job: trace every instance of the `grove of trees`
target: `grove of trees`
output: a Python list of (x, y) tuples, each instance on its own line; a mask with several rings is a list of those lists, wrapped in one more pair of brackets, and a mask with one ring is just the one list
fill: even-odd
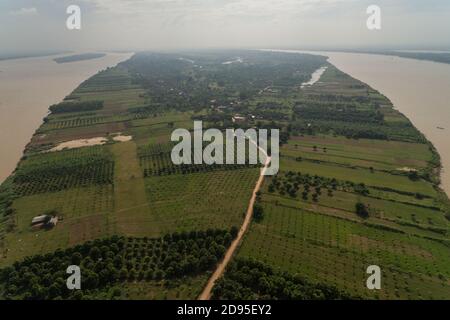
[[(237, 234), (237, 227), (230, 230), (209, 229), (205, 231), (194, 231), (169, 234), (161, 238), (128, 238), (116, 236), (92, 241), (63, 250), (59, 249), (52, 253), (28, 257), (10, 266), (0, 270), (0, 287), (4, 287), (4, 299), (82, 299), (85, 294), (91, 298), (100, 295), (120, 283), (139, 281), (160, 281), (181, 278), (185, 276), (194, 275), (213, 269)], [(66, 284), (67, 275), (66, 270), (69, 265), (78, 265), (81, 269), (81, 290), (68, 290)]]
[(49, 109), (52, 113), (56, 114), (60, 113), (79, 112), (90, 111), (94, 111), (99, 110), (103, 108), (103, 101), (93, 101), (73, 102), (66, 101), (50, 106)]

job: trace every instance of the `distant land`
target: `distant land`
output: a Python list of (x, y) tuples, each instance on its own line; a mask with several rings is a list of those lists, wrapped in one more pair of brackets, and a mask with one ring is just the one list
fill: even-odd
[[(450, 64), (450, 52), (440, 51), (439, 52), (431, 50), (428, 53), (426, 50), (418, 51), (412, 51), (404, 50), (406, 51), (396, 50), (335, 50), (340, 52), (357, 53), (388, 55), (395, 56), (405, 58), (420, 60), (432, 61), (434, 62)], [(325, 51), (334, 51), (334, 50), (324, 50)]]
[(450, 64), (450, 52), (403, 52), (399, 51), (399, 52), (394, 51), (392, 52), (379, 52), (379, 54), (390, 55), (397, 56), (398, 57), (414, 59), (421, 60), (425, 60), (442, 63)]
[(69, 56), (61, 57), (53, 59), (55, 62), (60, 63), (66, 63), (78, 61), (88, 60), (100, 58), (104, 57), (107, 54), (101, 53), (87, 53), (83, 54), (71, 55)]
[(49, 52), (29, 53), (23, 54), (25, 53), (0, 53), (0, 61), (5, 60), (19, 59), (28, 58), (32, 58), (49, 56), (53, 55), (70, 53), (70, 51), (53, 51)]

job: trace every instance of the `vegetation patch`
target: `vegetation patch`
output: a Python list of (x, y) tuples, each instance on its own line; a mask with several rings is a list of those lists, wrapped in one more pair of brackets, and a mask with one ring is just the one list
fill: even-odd
[(51, 112), (56, 114), (61, 113), (82, 112), (99, 110), (103, 108), (103, 101), (86, 101), (82, 102), (62, 102), (58, 104), (50, 106), (49, 108), (50, 112)]
[[(212, 269), (222, 257), (227, 247), (238, 232), (234, 227), (231, 231), (219, 230), (210, 230), (186, 233), (176, 233), (167, 235), (161, 238), (127, 238), (116, 236), (109, 238), (87, 242), (81, 245), (47, 254), (28, 257), (12, 266), (0, 270), (0, 281), (4, 287), (3, 298), (8, 299), (36, 299), (40, 300), (49, 299), (73, 299), (94, 298), (118, 283), (123, 283), (139, 281), (160, 281), (164, 279), (175, 279), (190, 275), (197, 275)], [(82, 290), (68, 290), (65, 281), (67, 277), (66, 270), (69, 265), (78, 265), (81, 269), (81, 282)], [(113, 295), (121, 295), (120, 290)]]
[(286, 272), (279, 271), (264, 263), (250, 259), (237, 258), (227, 268), (226, 272), (223, 277), (218, 280), (213, 290), (213, 299), (234, 300), (319, 300), (356, 299), (357, 297), (351, 295), (331, 285), (320, 283), (315, 283), (299, 275), (292, 275)]
[(87, 153), (80, 153), (74, 158), (75, 153), (71, 153), (65, 152), (61, 154), (55, 153), (55, 156), (37, 155), (24, 162), (15, 173), (13, 180), (17, 193), (23, 195), (30, 195), (38, 193), (53, 192), (75, 187), (92, 185), (113, 184), (114, 160), (111, 154), (105, 149), (95, 149), (97, 152)]

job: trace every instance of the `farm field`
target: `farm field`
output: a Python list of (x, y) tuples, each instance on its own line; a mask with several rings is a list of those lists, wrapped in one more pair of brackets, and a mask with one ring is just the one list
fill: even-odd
[(287, 171), (296, 170), (313, 175), (318, 174), (330, 178), (334, 178), (340, 180), (348, 180), (357, 183), (364, 183), (371, 187), (382, 188), (388, 188), (393, 190), (397, 190), (401, 192), (418, 193), (431, 197), (436, 196), (436, 193), (432, 185), (424, 181), (411, 181), (406, 175), (394, 175), (383, 172), (372, 173), (369, 169), (344, 167), (326, 163), (318, 163), (306, 161), (300, 161), (282, 156), (280, 160), (280, 167)]
[[(26, 168), (29, 163), (33, 164), (35, 158), (44, 160), (35, 167), (41, 168), (42, 164), (55, 165), (54, 159), (60, 159), (61, 163), (65, 162), (64, 155), (72, 158), (78, 154), (107, 153), (113, 158), (113, 172), (109, 171), (108, 176), (110, 187), (95, 187), (72, 189), (71, 183), (79, 184), (78, 179), (70, 175), (66, 178), (67, 182), (60, 177), (53, 182), (55, 191), (61, 188), (69, 190), (48, 193), (44, 190), (33, 191), (33, 186), (40, 188), (48, 187), (49, 182), (38, 179), (32, 184), (24, 183), (19, 186), (19, 192), (27, 197), (19, 198), (13, 207), (17, 211), (16, 232), (8, 235), (7, 246), (11, 245), (7, 259), (0, 262), (13, 261), (28, 254), (49, 252), (61, 246), (71, 245), (116, 232), (133, 235), (160, 235), (162, 231), (167, 232), (179, 229), (186, 229), (187, 222), (190, 229), (196, 229), (196, 218), (206, 225), (215, 226), (214, 222), (208, 219), (208, 214), (205, 209), (197, 209), (189, 204), (182, 208), (191, 208), (195, 214), (185, 223), (174, 224), (173, 217), (179, 217), (179, 213), (171, 211), (167, 221), (157, 218), (162, 217), (154, 208), (150, 209), (151, 200), (169, 192), (171, 182), (180, 185), (177, 176), (160, 186), (164, 187), (148, 201), (140, 164), (136, 162), (137, 150), (136, 144), (152, 144), (167, 143), (174, 126), (189, 128), (192, 124), (190, 118), (193, 113), (182, 113), (175, 111), (160, 113), (147, 112), (148, 118), (135, 119), (139, 114), (126, 111), (142, 104), (144, 91), (138, 86), (130, 84), (130, 77), (124, 68), (116, 67), (100, 73), (84, 83), (68, 97), (69, 101), (103, 101), (103, 109), (94, 111), (70, 112), (50, 115), (29, 145), (30, 155), (21, 165)], [(34, 150), (49, 149), (57, 143), (73, 139), (107, 136), (115, 132), (129, 132), (135, 142), (115, 143), (110, 139), (106, 145), (45, 154), (35, 154)], [(52, 210), (57, 211), (64, 220), (53, 232), (34, 232), (28, 228), (28, 222), (33, 216)], [(249, 197), (251, 182), (258, 175), (254, 169), (248, 176), (249, 184), (244, 186), (244, 190), (248, 189), (247, 194), (240, 188), (228, 198), (228, 191), (224, 185), (216, 182), (216, 188), (211, 191), (211, 199), (223, 198), (222, 194), (226, 194), (227, 200)], [(219, 208), (218, 218), (228, 220), (227, 214), (233, 215), (229, 223), (239, 224), (246, 202), (237, 200), (236, 207), (240, 209), (238, 214)], [(228, 174), (236, 181), (232, 173), (223, 172), (213, 176), (198, 174), (194, 176), (193, 184), (206, 182), (210, 179), (223, 178), (229, 181)], [(40, 237), (45, 239), (33, 245), (16, 248), (12, 243), (28, 243), (27, 238)], [(176, 191), (181, 198), (196, 200), (197, 194), (183, 196), (183, 192), (189, 192), (190, 189), (182, 188)], [(65, 225), (70, 223), (74, 225), (71, 229), (80, 233), (77, 237), (71, 236)], [(206, 188), (201, 191), (203, 198), (209, 194)], [(83, 164), (87, 173), (91, 171)], [(205, 211), (202, 217), (198, 211)], [(80, 218), (80, 211), (85, 217)], [(89, 233), (89, 229), (97, 231)], [(74, 205), (70, 206), (72, 198)], [(161, 229), (158, 225), (165, 225)], [(79, 172), (85, 177), (85, 173)]]
[[(448, 299), (449, 285), (446, 280), (449, 275), (448, 245), (438, 242), (366, 226), (362, 224), (323, 214), (264, 203), (265, 217), (261, 223), (253, 223), (250, 230), (241, 247), (238, 257), (253, 258), (293, 274), (299, 274), (311, 280), (336, 285), (355, 295), (372, 298), (389, 299)], [(379, 265), (383, 272), (382, 290), (371, 292), (365, 287), (366, 269), (370, 265)]]
[[(0, 289), (0, 298), (53, 299), (195, 299), (203, 289), (243, 222), (260, 170), (259, 164), (174, 164), (171, 158), (173, 130), (182, 128), (193, 134), (195, 121), (203, 121), (203, 128), (280, 129), (280, 171), (274, 177), (267, 177), (256, 199), (254, 219), (228, 269), (213, 291), (214, 298), (255, 298), (351, 299), (355, 298), (422, 299), (448, 299), (450, 291), (450, 228), (448, 199), (438, 187), (439, 157), (431, 144), (383, 95), (338, 70), (319, 56), (249, 51), (195, 53), (140, 53), (115, 67), (106, 69), (83, 83), (58, 104), (50, 106), (49, 112), (27, 146), (15, 172), (0, 186)], [(83, 297), (62, 288), (63, 266), (69, 262), (80, 263), (89, 276), (89, 290)], [(274, 281), (290, 281), (293, 291), (285, 295), (270, 289), (262, 275), (255, 288), (238, 270), (263, 270)], [(373, 264), (380, 265), (383, 276), (381, 291), (368, 291), (365, 286), (366, 267)], [(323, 66), (327, 68), (320, 80), (311, 86), (302, 87), (314, 71)], [(15, 275), (28, 270), (26, 281), (36, 284), (30, 291)], [(56, 272), (55, 287), (50, 290), (51, 284), (40, 269)], [(233, 286), (245, 288), (245, 294), (233, 296)], [(239, 55), (243, 62), (227, 64)], [(191, 152), (192, 159), (199, 159), (201, 152)]]
[[(448, 206), (442, 200), (443, 192), (436, 187), (434, 181), (436, 158), (433, 148), (418, 139), (402, 135), (390, 140), (380, 139), (375, 132), (370, 138), (358, 138), (347, 136), (338, 120), (335, 125), (330, 121), (333, 116), (316, 113), (303, 108), (297, 117), (306, 116), (308, 122), (305, 127), (298, 126), (296, 133), (280, 149), (280, 172), (276, 176), (266, 179), (259, 200), (263, 217), (253, 221), (235, 260), (250, 259), (263, 262), (272, 268), (308, 279), (314, 283), (324, 283), (335, 286), (353, 296), (372, 299), (450, 299), (449, 232)], [(355, 111), (375, 105), (384, 106), (377, 110), (389, 115), (388, 122), (409, 123), (399, 112), (387, 111), (391, 103), (386, 99), (329, 66), (319, 82), (305, 90), (305, 98), (317, 105), (330, 100), (329, 95), (335, 96), (334, 101), (358, 100)], [(366, 268), (371, 265), (379, 265), (382, 273), (382, 289), (370, 291), (366, 287)], [(234, 273), (225, 275), (220, 291), (226, 293), (231, 288), (222, 286), (249, 286), (245, 283), (234, 280)], [(355, 208), (358, 204), (364, 208), (363, 213), (358, 214)], [(335, 102), (338, 108), (345, 108), (343, 103)], [(364, 137), (372, 134), (364, 131)], [(380, 130), (385, 125), (379, 122)]]
[(423, 144), (408, 143), (399, 141), (384, 141), (364, 139), (350, 139), (343, 137), (323, 136), (319, 135), (317, 136), (311, 136), (295, 137), (284, 146), (283, 145), (282, 154), (289, 157), (300, 157), (307, 159), (325, 161), (342, 165), (367, 168), (372, 168), (376, 170), (396, 171), (400, 171), (406, 168), (422, 169), (427, 167), (427, 162), (431, 160), (431, 154), (427, 145)]
[(124, 292), (120, 298), (123, 299), (148, 300), (195, 300), (200, 293), (207, 279), (208, 275), (202, 275), (200, 276), (184, 278), (180, 280), (173, 280), (168, 283), (163, 281), (161, 282), (139, 282), (126, 284)]
[(159, 232), (166, 233), (176, 226), (176, 231), (186, 231), (194, 228), (207, 229), (217, 225), (226, 227), (239, 226), (242, 222), (253, 189), (259, 173), (259, 169), (239, 169), (241, 170), (219, 171), (181, 175), (173, 175), (161, 177), (151, 177), (145, 179), (147, 194), (155, 220), (146, 223), (159, 226)]
[[(129, 239), (159, 239), (173, 233), (210, 232), (219, 228), (237, 229), (242, 222), (253, 189), (259, 174), (259, 167), (245, 165), (230, 167), (187, 166), (180, 170), (172, 165), (170, 161), (170, 135), (175, 128), (193, 129), (193, 119), (203, 119), (205, 127), (218, 124), (216, 119), (210, 119), (209, 105), (215, 100), (225, 104), (234, 99), (239, 100), (238, 84), (233, 88), (225, 89), (226, 85), (237, 81), (242, 84), (250, 79), (237, 79), (243, 74), (217, 62), (217, 56), (199, 55), (212, 74), (198, 78), (191, 63), (180, 62), (179, 56), (142, 54), (115, 67), (106, 69), (84, 82), (60, 103), (49, 107), (50, 111), (24, 151), (24, 155), (13, 175), (2, 185), (0, 197), (1, 210), (0, 237), (0, 268), (8, 268), (16, 262), (22, 263), (64, 251), (115, 236), (125, 236)], [(121, 292), (101, 278), (102, 290), (89, 293), (90, 298), (139, 299), (195, 298), (208, 278), (208, 274), (203, 271), (177, 279), (160, 280), (160, 275), (151, 274), (144, 279), (131, 277)], [(268, 61), (276, 64), (301, 62), (304, 68), (295, 81), (303, 81), (324, 59), (307, 56), (294, 59), (281, 55), (261, 56), (245, 53), (260, 64), (261, 71)], [(201, 92), (210, 87), (207, 77), (212, 77), (218, 64), (226, 72), (232, 72), (216, 83), (212, 92)], [(59, 289), (49, 292), (37, 288), (32, 292), (21, 292), (26, 298), (41, 297), (55, 298)], [(32, 220), (41, 216), (57, 218), (57, 224), (50, 227), (31, 226)], [(265, 88), (272, 75), (265, 70), (258, 87)], [(20, 296), (12, 289), (0, 290), (0, 297)], [(194, 76), (195, 82), (177, 82), (180, 75), (190, 79)], [(152, 59), (169, 69), (152, 64)], [(203, 262), (211, 267), (218, 261)], [(245, 90), (255, 90), (246, 84)], [(93, 267), (90, 262), (85, 265), (88, 269)], [(217, 258), (224, 250), (219, 248)], [(157, 167), (161, 172), (149, 170)], [(222, 59), (228, 59), (228, 54), (224, 54)], [(160, 150), (155, 155), (150, 150)], [(117, 278), (113, 271), (111, 280)], [(289, 67), (282, 71), (289, 74)], [(94, 275), (90, 281), (96, 282)]]

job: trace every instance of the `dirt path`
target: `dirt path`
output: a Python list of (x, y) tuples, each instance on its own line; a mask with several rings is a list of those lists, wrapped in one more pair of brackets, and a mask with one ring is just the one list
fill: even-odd
[(211, 297), (211, 292), (214, 285), (215, 281), (221, 277), (239, 245), (250, 224), (253, 212), (253, 208), (255, 203), (256, 198), (256, 194), (261, 187), (264, 180), (264, 175), (270, 163), (271, 157), (267, 157), (266, 153), (266, 159), (265, 163), (252, 194), (246, 214), (244, 221), (236, 237), (233, 241), (225, 254), (224, 258), (218, 265), (216, 269), (208, 281), (207, 284), (198, 298), (200, 300), (209, 300)]

